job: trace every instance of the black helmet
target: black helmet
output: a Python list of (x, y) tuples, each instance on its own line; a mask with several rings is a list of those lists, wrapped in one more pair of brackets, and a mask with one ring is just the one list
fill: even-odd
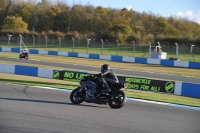
[(102, 73), (111, 68), (109, 66), (108, 64), (105, 64), (101, 66), (101, 71)]

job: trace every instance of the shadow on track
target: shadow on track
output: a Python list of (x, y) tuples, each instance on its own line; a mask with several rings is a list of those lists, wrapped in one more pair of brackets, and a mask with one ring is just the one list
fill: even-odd
[(1, 99), (4, 100), (19, 101), (29, 102), (44, 103), (59, 104), (67, 105), (78, 106), (90, 107), (101, 108), (108, 108), (106, 107), (102, 107), (91, 105), (86, 105), (78, 104), (74, 104), (66, 102), (59, 102), (51, 101), (41, 100), (27, 99), (13, 98), (0, 98), (1, 101)]

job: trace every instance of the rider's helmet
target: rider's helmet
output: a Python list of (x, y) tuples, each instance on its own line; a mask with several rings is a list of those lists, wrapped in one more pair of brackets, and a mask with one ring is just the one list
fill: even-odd
[(27, 48), (25, 48), (24, 51), (27, 51)]
[(106, 71), (107, 70), (111, 69), (110, 68), (108, 64), (105, 64), (101, 66), (101, 71), (102, 73)]

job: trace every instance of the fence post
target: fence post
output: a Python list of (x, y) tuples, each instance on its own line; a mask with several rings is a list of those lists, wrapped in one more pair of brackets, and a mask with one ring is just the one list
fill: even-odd
[(92, 39), (87, 39), (86, 37), (87, 43), (87, 53), (88, 53), (89, 41)]
[(59, 42), (59, 52), (60, 50), (61, 42), (61, 38), (59, 37), (58, 36)]
[(35, 43), (35, 39), (34, 35), (32, 35), (33, 41), (33, 48), (34, 50)]
[(149, 41), (149, 59), (151, 56), (151, 43)]
[(134, 58), (135, 48), (135, 42), (133, 41), (132, 40), (133, 44), (133, 56)]
[(8, 45), (10, 48), (10, 40), (12, 35), (7, 34), (8, 36)]
[[(193, 56), (192, 54), (193, 47), (196, 46), (191, 44), (190, 45), (190, 56), (189, 61), (191, 61), (191, 56)], [(195, 62), (194, 58), (194, 56), (193, 59)]]
[(176, 47), (176, 58), (178, 58), (178, 45), (179, 44), (175, 43)]
[(47, 51), (47, 37), (45, 35), (46, 45), (45, 51), (46, 49)]
[(101, 56), (103, 53), (103, 49), (104, 43), (103, 39), (101, 39), (102, 45), (101, 52)]
[(53, 35), (51, 38), (51, 48), (53, 48)]
[(159, 47), (160, 49), (160, 44), (161, 43), (157, 42)]
[(74, 53), (74, 38), (72, 36), (73, 44), (72, 50)]
[(119, 44), (118, 40), (116, 40), (117, 44), (117, 56), (118, 54)]
[(21, 33), (20, 35), (19, 33), (20, 39), (20, 43), (19, 41), (20, 45), (20, 51), (21, 51), (22, 39)]
[[(40, 36), (38, 36), (38, 41), (39, 45), (42, 45), (40, 43)], [(42, 46), (40, 46), (40, 47), (41, 47)]]
[(169, 43), (167, 41), (168, 49), (167, 51), (169, 52)]
[(95, 38), (94, 40), (93, 38), (94, 42), (93, 48), (95, 48)]

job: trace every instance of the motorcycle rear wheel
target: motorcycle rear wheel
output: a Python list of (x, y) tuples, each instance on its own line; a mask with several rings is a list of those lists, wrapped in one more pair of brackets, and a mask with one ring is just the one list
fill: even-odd
[(113, 108), (117, 109), (123, 107), (127, 101), (127, 95), (125, 94), (126, 93), (120, 90), (118, 92), (117, 90), (115, 97), (113, 97), (110, 99), (108, 99), (108, 105), (112, 108)]
[(74, 104), (78, 104), (82, 103), (85, 99), (85, 92), (81, 91), (79, 93), (79, 89), (81, 88), (77, 88), (73, 90), (70, 95), (70, 101)]

